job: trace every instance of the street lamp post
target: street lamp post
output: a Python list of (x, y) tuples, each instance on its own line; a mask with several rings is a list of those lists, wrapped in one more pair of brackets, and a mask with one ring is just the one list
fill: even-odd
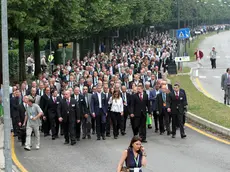
[(180, 29), (180, 7), (179, 0), (177, 0), (177, 15), (178, 25), (178, 29)]

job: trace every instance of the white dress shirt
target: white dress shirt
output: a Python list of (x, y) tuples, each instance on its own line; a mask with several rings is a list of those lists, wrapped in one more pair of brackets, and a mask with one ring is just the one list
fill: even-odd
[(99, 102), (99, 108), (102, 108), (101, 95), (102, 94), (97, 92), (97, 94)]
[(111, 105), (111, 111), (114, 112), (120, 113), (123, 112), (123, 101), (121, 97), (118, 99), (112, 99), (112, 97), (110, 97), (109, 105), (110, 103)]

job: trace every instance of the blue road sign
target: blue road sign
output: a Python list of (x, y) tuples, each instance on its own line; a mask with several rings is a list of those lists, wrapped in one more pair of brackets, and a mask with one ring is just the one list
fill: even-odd
[(177, 39), (186, 39), (190, 37), (190, 29), (188, 28), (185, 28), (181, 29), (177, 30), (177, 31), (176, 35)]

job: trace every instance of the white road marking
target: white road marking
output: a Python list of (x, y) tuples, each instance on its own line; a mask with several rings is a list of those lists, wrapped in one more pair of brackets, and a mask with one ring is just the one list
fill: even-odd
[(196, 70), (196, 77), (198, 77), (198, 70)]
[(218, 79), (222, 77), (220, 76), (213, 76), (213, 77)]
[(199, 78), (204, 79), (208, 77), (205, 76), (199, 76)]

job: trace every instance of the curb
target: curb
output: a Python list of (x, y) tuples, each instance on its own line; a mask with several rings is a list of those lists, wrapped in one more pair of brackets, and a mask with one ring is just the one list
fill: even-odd
[(212, 122), (198, 116), (192, 113), (188, 112), (186, 114), (189, 119), (204, 126), (208, 128), (210, 128), (216, 131), (221, 134), (228, 136), (230, 136), (230, 129), (224, 127)]

